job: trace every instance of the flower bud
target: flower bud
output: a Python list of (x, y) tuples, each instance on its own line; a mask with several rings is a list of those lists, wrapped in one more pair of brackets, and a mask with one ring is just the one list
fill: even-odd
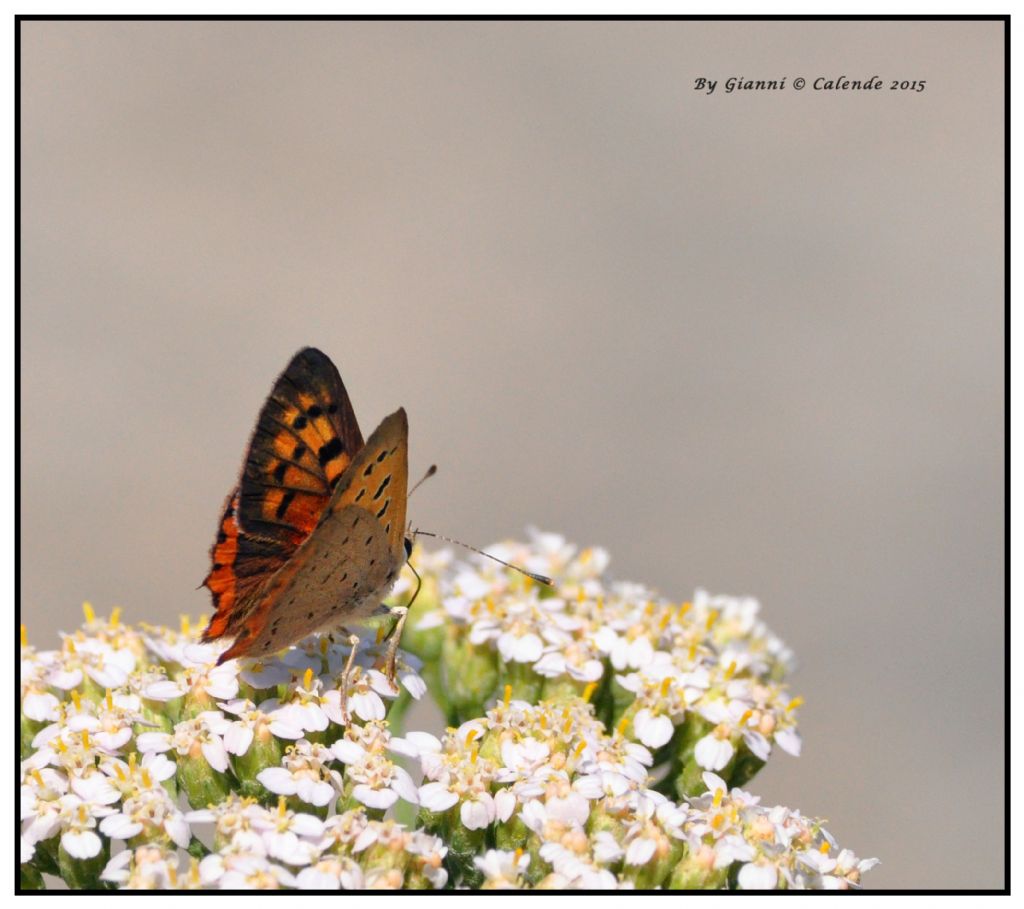
[(534, 671), (530, 664), (516, 661), (505, 662), (499, 660), (499, 675), (498, 686), (500, 691), (505, 685), (511, 685), (513, 699), (526, 701), (532, 703), (538, 702), (546, 680)]
[(518, 848), (525, 848), (529, 837), (530, 831), (523, 822), (517, 811), (506, 822), (497, 824), (495, 828), (495, 844), (498, 849), (513, 851)]
[(728, 868), (715, 869), (715, 852), (710, 846), (702, 845), (695, 853), (687, 852), (683, 859), (677, 864), (667, 884), (667, 889), (682, 890), (713, 889), (721, 889), (728, 879)]
[(401, 840), (389, 840), (377, 841), (363, 852), (359, 857), (359, 862), (362, 867), (367, 878), (378, 876), (386, 878), (396, 871), (403, 877), (405, 868), (408, 863), (410, 856), (401, 845)]
[(178, 756), (176, 777), (190, 804), (194, 808), (199, 809), (211, 804), (216, 804), (223, 800), (232, 789), (231, 780), (227, 774), (212, 769), (197, 745), (190, 754)]
[(654, 853), (647, 862), (641, 865), (625, 864), (622, 874), (623, 879), (633, 879), (636, 889), (651, 889), (660, 885), (676, 867), (685, 849), (684, 842), (677, 840), (673, 840), (661, 833), (658, 837)]
[(587, 829), (592, 838), (603, 832), (608, 832), (619, 844), (623, 841), (630, 819), (631, 812), (621, 801), (605, 798), (594, 801), (591, 806), (590, 813), (587, 823)]
[(269, 805), (275, 802), (274, 794), (269, 792), (257, 779), (258, 774), (267, 768), (279, 766), (284, 753), (284, 746), (281, 740), (277, 739), (270, 733), (269, 725), (259, 722), (254, 730), (253, 739), (245, 754), (233, 756), (231, 762), (235, 775), (240, 782), (238, 790), (243, 797), (253, 797)]
[(549, 678), (544, 681), (543, 691), (539, 698), (545, 701), (562, 703), (572, 701), (582, 696), (587, 687), (587, 683), (577, 681), (568, 676), (560, 676), (553, 678)]
[(191, 688), (182, 700), (181, 704), (179, 720), (186, 720), (191, 719), (206, 711), (215, 711), (219, 709), (217, 702), (206, 690), (198, 686)]
[[(132, 724), (133, 735), (137, 736), (149, 732), (173, 732), (176, 720), (169, 710), (163, 710), (167, 705), (143, 699), (141, 713), (143, 720)], [(176, 699), (176, 704), (180, 710), (181, 699)]]
[(430, 890), (435, 889), (433, 884), (426, 875), (422, 857), (418, 856), (413, 856), (408, 868), (406, 870), (403, 886), (404, 890)]

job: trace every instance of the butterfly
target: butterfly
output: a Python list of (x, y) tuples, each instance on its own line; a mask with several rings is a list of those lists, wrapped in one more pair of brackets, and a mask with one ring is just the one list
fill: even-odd
[[(379, 610), (411, 548), (406, 536), (408, 420), (403, 408), (385, 418), (365, 443), (338, 369), (322, 351), (309, 347), (299, 350), (276, 381), (258, 416), (236, 487), (227, 498), (211, 553), (212, 568), (202, 584), (211, 591), (215, 613), (203, 633), (204, 642), (233, 636), (233, 644), (219, 656), (218, 664), (241, 656), (260, 657), (279, 651), (315, 632), (332, 630), (346, 621), (368, 617)], [(393, 679), (396, 640), (388, 659), (389, 677)]]

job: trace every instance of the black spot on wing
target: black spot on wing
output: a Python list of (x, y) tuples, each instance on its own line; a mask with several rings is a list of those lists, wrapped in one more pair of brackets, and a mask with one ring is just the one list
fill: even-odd
[(380, 498), (386, 488), (389, 484), (391, 480), (391, 475), (388, 475), (381, 483), (372, 498), (375, 501)]
[(276, 513), (276, 517), (279, 519), (283, 519), (294, 497), (294, 492), (291, 491), (286, 492), (278, 506)]
[(339, 437), (335, 437), (319, 449), (318, 454), (318, 459), (321, 466), (325, 465), (342, 454), (344, 452), (344, 448)]

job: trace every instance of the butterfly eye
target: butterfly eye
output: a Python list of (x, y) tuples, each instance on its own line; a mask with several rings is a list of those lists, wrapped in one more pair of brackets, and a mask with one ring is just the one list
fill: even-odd
[(404, 546), (407, 558), (411, 557), (411, 555), (413, 548), (413, 541), (408, 537), (404, 537)]

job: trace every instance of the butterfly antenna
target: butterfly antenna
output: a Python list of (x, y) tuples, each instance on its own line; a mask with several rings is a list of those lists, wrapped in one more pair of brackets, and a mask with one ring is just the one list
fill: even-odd
[(412, 496), (413, 493), (429, 478), (435, 475), (437, 471), (437, 465), (433, 464), (428, 469), (424, 475), (412, 488), (407, 494), (407, 498)]
[(428, 536), (461, 546), (519, 572), (539, 583), (548, 586), (553, 586), (553, 580), (546, 576), (529, 571), (519, 566), (510, 563), (463, 542), (435, 533), (416, 529), (411, 532), (414, 537), (420, 535)]

